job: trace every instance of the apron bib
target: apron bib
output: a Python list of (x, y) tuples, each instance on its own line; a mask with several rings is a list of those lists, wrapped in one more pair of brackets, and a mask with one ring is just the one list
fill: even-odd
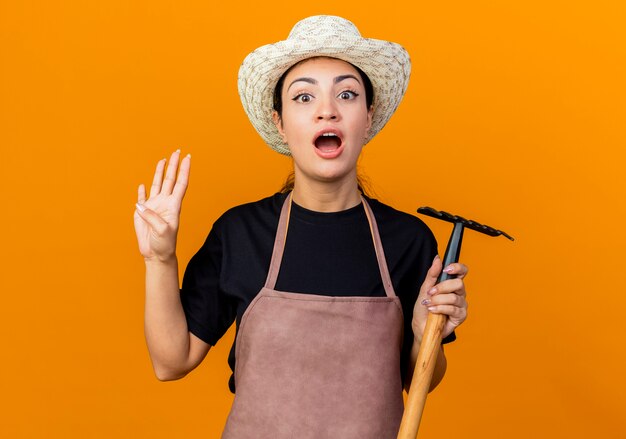
[(396, 439), (403, 411), (402, 385), (400, 371), (400, 359), (404, 321), (400, 301), (393, 290), (374, 216), (366, 200), (362, 199), (373, 239), (386, 297), (330, 296), (277, 291), (275, 287), (282, 259), (290, 214), (292, 193), (290, 193), (282, 208), (266, 284), (250, 304), (242, 317), (236, 341), (235, 398), (221, 439)]

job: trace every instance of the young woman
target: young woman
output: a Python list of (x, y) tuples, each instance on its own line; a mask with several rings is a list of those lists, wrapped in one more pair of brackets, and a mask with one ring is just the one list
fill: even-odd
[[(447, 314), (443, 343), (455, 340), (454, 329), (466, 319), (467, 309), (463, 280), (468, 267), (457, 263), (443, 269), (457, 278), (435, 284), (442, 267), (432, 233), (418, 218), (398, 211), (362, 193), (355, 168), (363, 146), (384, 126), (399, 104), (408, 83), (410, 60), (404, 49), (395, 43), (362, 38), (352, 23), (339, 17), (315, 16), (296, 23), (287, 40), (254, 50), (244, 61), (239, 72), (239, 91), (245, 110), (256, 129), (271, 148), (293, 157), (294, 173), (292, 184), (270, 197), (230, 209), (216, 221), (204, 245), (190, 261), (180, 290), (175, 249), (181, 203), (188, 184), (191, 157), (173, 153), (163, 179), (165, 160), (158, 162), (149, 198), (140, 184), (135, 224), (140, 250), (146, 262), (145, 334), (155, 373), (160, 380), (180, 379), (197, 366), (234, 321), (238, 332), (228, 361), (233, 371), (229, 385), (236, 396), (222, 438), (396, 438), (403, 410), (402, 389), (409, 386), (428, 312)], [(431, 389), (443, 378), (447, 364), (441, 347)]]

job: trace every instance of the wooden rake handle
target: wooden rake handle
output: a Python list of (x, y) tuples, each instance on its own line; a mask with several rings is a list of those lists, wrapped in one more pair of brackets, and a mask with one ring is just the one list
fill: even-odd
[[(422, 415), (441, 344), (443, 327), (447, 319), (447, 315), (429, 313), (417, 358), (397, 439), (416, 439)], [(443, 268), (454, 262), (458, 262), (459, 258), (464, 228), (463, 223), (455, 223), (443, 260)], [(455, 276), (442, 272), (436, 282), (439, 283)]]
[(447, 316), (442, 314), (436, 314), (430, 313), (428, 316), (413, 375), (397, 439), (416, 439), (422, 415), (441, 344), (443, 327), (446, 321)]

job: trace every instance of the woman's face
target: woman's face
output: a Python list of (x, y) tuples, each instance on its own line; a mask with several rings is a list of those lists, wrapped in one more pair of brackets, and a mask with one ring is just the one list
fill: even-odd
[(274, 111), (274, 121), (283, 139), (289, 146), (294, 162), (296, 181), (303, 178), (323, 182), (333, 182), (352, 178), (356, 179), (356, 164), (371, 125), (372, 109), (367, 109), (365, 91), (362, 78), (354, 67), (345, 61), (324, 57), (305, 60), (291, 69), (284, 80), (282, 92), (282, 118)]

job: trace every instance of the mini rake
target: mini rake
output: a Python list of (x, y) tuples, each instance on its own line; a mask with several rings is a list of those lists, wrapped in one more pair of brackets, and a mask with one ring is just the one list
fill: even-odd
[[(443, 327), (446, 321), (446, 315), (429, 313), (411, 382), (406, 404), (397, 439), (416, 439), (422, 415), (441, 343)], [(464, 229), (467, 228), (494, 237), (501, 235), (513, 241), (513, 237), (504, 232), (465, 218), (442, 211), (438, 211), (430, 207), (420, 207), (416, 212), (441, 220), (453, 223), (454, 227), (445, 252), (443, 263), (443, 267), (459, 261), (461, 245)], [(453, 277), (442, 271), (438, 279), (438, 283)]]

